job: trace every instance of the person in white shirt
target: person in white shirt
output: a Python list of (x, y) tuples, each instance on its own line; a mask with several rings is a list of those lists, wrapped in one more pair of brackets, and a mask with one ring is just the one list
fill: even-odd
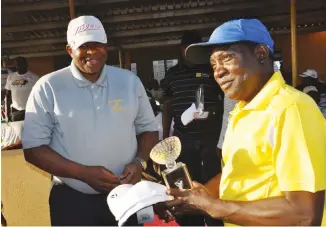
[(18, 121), (14, 122), (8, 122), (2, 123), (1, 128), (1, 150), (21, 149), (22, 147), (21, 138), (22, 140), (22, 133), (24, 122), (25, 121)]
[(160, 101), (162, 97), (163, 91), (160, 87), (160, 86), (157, 80), (155, 79), (154, 79), (149, 82), (148, 90), (151, 94), (154, 99), (158, 101)]
[(16, 63), (17, 72), (8, 75), (6, 85), (5, 84), (6, 96), (7, 110), (10, 121), (19, 121), (24, 120), (25, 116), (25, 109), (28, 97), (33, 87), (39, 78), (38, 76), (28, 70), (28, 65), (27, 60), (23, 57), (18, 57), (15, 59)]

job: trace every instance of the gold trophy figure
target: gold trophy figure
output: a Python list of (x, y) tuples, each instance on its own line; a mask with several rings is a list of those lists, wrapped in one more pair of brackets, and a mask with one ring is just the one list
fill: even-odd
[(171, 188), (188, 189), (192, 188), (192, 182), (187, 168), (185, 164), (181, 162), (176, 163), (175, 159), (176, 160), (179, 156), (181, 152), (181, 143), (178, 137), (174, 136), (165, 139), (159, 143), (151, 150), (150, 154), (150, 158), (155, 162), (161, 165), (165, 165), (166, 169), (161, 173), (167, 188)]

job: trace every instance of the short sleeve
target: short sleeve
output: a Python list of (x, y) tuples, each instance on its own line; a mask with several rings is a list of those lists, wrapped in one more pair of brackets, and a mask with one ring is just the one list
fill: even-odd
[(138, 135), (144, 132), (154, 131), (158, 131), (158, 126), (155, 119), (154, 113), (151, 106), (147, 95), (144, 87), (139, 79), (137, 77), (136, 87), (137, 85), (137, 91), (139, 102), (138, 112), (135, 121), (136, 134)]
[(278, 131), (276, 139), (276, 146), (274, 152), (274, 162), (279, 185), (281, 191), (305, 191), (314, 192), (326, 189), (326, 124), (324, 118), (317, 107), (309, 97), (308, 102), (292, 105), (285, 110), (278, 121)]
[(5, 87), (6, 90), (11, 90), (11, 74), (8, 74), (7, 77)]
[(36, 147), (43, 145), (49, 145), (52, 139), (52, 131), (54, 126), (53, 117), (53, 97), (51, 89), (45, 86), (38, 82), (33, 88), (27, 102), (25, 114), (24, 126), (22, 140), (24, 150), (25, 149)]
[(40, 77), (35, 74), (33, 76), (33, 80), (34, 86), (36, 83), (40, 78)]

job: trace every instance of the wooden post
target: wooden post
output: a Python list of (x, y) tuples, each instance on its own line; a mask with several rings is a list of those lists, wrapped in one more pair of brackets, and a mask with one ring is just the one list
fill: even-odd
[(125, 65), (125, 68), (129, 70), (131, 70), (131, 63), (130, 52), (128, 51), (123, 52), (125, 53), (125, 63), (124, 61)]
[(124, 68), (124, 62), (123, 55), (123, 51), (120, 47), (119, 52), (119, 58), (120, 68)]
[(74, 0), (69, 0), (69, 4), (70, 18), (73, 19), (75, 18), (75, 11), (74, 4)]
[(292, 85), (294, 88), (297, 84), (297, 53), (296, 34), (296, 0), (291, 0), (291, 44), (292, 62)]

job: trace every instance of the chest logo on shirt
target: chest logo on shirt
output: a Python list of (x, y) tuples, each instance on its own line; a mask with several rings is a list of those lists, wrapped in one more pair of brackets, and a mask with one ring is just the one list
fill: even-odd
[(196, 78), (210, 78), (210, 74), (197, 72), (196, 74)]
[(25, 79), (21, 79), (13, 81), (11, 85), (14, 86), (18, 86), (22, 87), (29, 83), (29, 81)]
[(119, 103), (124, 100), (122, 99), (116, 99), (112, 100), (109, 100), (108, 102), (111, 106), (112, 104), (112, 112), (114, 112), (123, 111), (124, 109), (124, 107)]

